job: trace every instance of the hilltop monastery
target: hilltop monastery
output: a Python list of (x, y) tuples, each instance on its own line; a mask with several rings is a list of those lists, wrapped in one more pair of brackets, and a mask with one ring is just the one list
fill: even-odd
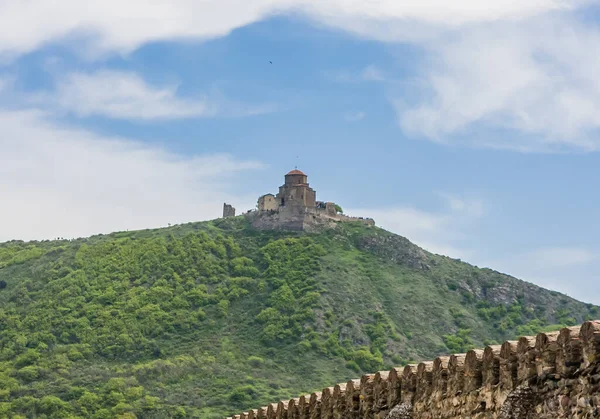
[[(253, 226), (260, 229), (278, 229), (298, 231), (309, 230), (321, 226), (333, 225), (337, 222), (361, 222), (367, 225), (375, 225), (374, 219), (368, 218), (347, 216), (340, 212), (338, 206), (332, 202), (316, 201), (316, 191), (310, 187), (306, 174), (299, 170), (295, 169), (286, 174), (284, 184), (279, 187), (279, 192), (275, 195), (270, 193), (260, 196), (258, 200), (257, 208), (243, 215), (251, 220)], [(235, 208), (225, 202), (223, 209), (223, 217), (235, 217)]]

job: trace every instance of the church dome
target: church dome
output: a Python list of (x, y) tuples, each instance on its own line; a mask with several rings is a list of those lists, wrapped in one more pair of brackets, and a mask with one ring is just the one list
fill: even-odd
[(299, 170), (295, 169), (286, 174), (286, 176), (293, 175), (299, 175), (306, 176), (306, 174)]

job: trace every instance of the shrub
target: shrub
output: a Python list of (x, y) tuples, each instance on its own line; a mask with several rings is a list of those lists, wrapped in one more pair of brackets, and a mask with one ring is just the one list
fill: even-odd
[(244, 385), (246, 386), (235, 387), (229, 395), (229, 400), (234, 403), (241, 405), (249, 402), (253, 400), (257, 396), (257, 392), (255, 388), (251, 385)]
[(346, 362), (346, 368), (350, 369), (358, 373), (362, 372), (359, 366), (356, 362), (351, 360)]
[(247, 358), (249, 363), (252, 367), (258, 368), (262, 367), (264, 363), (264, 359), (260, 357), (256, 356), (251, 356)]

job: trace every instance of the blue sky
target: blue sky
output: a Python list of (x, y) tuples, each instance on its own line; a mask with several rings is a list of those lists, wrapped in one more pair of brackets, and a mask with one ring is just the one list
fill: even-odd
[(374, 217), (378, 224), (430, 250), (501, 271), (600, 305), (599, 189), (600, 185), (600, 37), (598, 2), (552, 0), (479, 2), (474, 0), (401, 2), (390, 0), (173, 1), (162, 4), (134, 0), (124, 3), (110, 0), (100, 3), (0, 0), (0, 190), (4, 204), (0, 210), (0, 240), (72, 237), (219, 217), (223, 201), (232, 202), (239, 211), (252, 208), (259, 194), (277, 191), (285, 172), (296, 166), (306, 172), (320, 199), (339, 202), (349, 214)]

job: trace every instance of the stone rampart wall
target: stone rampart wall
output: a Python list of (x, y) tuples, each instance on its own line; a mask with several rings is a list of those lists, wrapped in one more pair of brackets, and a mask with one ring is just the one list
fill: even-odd
[(374, 220), (370, 218), (356, 217), (349, 216), (342, 214), (338, 214), (337, 218), (339, 221), (348, 222), (356, 222), (356, 221), (364, 223), (364, 224), (373, 226), (375, 225), (375, 221)]
[(288, 206), (286, 207), (281, 207), (276, 210), (253, 211), (245, 214), (251, 221), (253, 226), (258, 229), (277, 230), (306, 231), (317, 231), (323, 227), (334, 227), (337, 222), (360, 222), (372, 226), (376, 224), (373, 219), (369, 218), (351, 217), (341, 214), (330, 215), (324, 209), (310, 208), (299, 206)]
[(328, 219), (333, 221), (344, 222), (359, 222), (363, 223), (367, 225), (375, 225), (375, 221), (371, 218), (357, 217), (349, 216), (342, 214), (337, 213), (332, 215), (333, 214), (328, 213), (326, 209), (322, 209), (318, 208), (312, 209), (307, 209), (307, 214), (312, 214), (316, 216), (324, 219)]
[(481, 350), (472, 350), (466, 353), (439, 357), (432, 361), (362, 376), (358, 379), (326, 388), (321, 391), (233, 416), (234, 419), (311, 419), (428, 418), (473, 418), (523, 419), (528, 418), (600, 418), (600, 321), (590, 321), (578, 326), (563, 329), (559, 332), (541, 333), (534, 337), (525, 337)]

